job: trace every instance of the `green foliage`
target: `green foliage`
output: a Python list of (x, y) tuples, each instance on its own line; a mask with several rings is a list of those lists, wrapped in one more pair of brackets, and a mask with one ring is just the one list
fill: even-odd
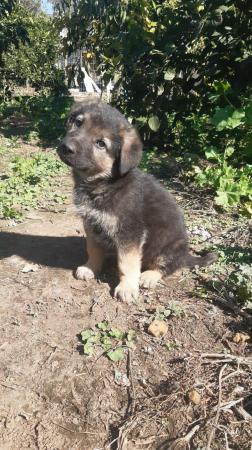
[(236, 299), (244, 308), (252, 309), (252, 266), (244, 264), (245, 265), (239, 265), (235, 270), (231, 272), (226, 282), (227, 286), (232, 288), (235, 293)]
[(43, 142), (41, 143), (48, 143), (60, 138), (65, 133), (64, 123), (69, 111), (70, 106), (72, 105), (73, 99), (70, 97), (59, 97), (50, 95), (42, 92), (41, 94), (31, 97), (21, 97), (1, 105), (0, 112), (0, 117), (2, 121), (10, 116), (15, 117), (26, 117), (30, 122), (30, 126), (27, 127), (24, 138), (28, 140), (33, 138), (37, 138)]
[[(54, 93), (66, 92), (66, 87), (64, 83), (64, 75), (62, 71), (56, 67), (59, 58), (61, 53), (59, 32), (55, 26), (54, 20), (50, 17), (38, 12), (39, 5), (22, 0), (16, 2), (15, 6), (0, 25), (0, 48), (1, 56), (0, 67), (2, 67), (2, 95), (5, 101), (11, 95), (11, 91), (15, 85), (29, 85), (39, 89), (47, 87)], [(1, 41), (1, 34), (4, 36)]]
[(83, 344), (83, 350), (85, 355), (92, 356), (100, 348), (104, 351), (105, 355), (111, 360), (115, 362), (119, 361), (123, 359), (125, 355), (124, 348), (134, 348), (134, 331), (132, 330), (125, 332), (119, 329), (110, 327), (109, 323), (106, 321), (102, 321), (96, 325), (98, 331), (91, 329), (86, 330), (81, 333), (81, 337)]
[(158, 307), (154, 314), (151, 315), (147, 322), (150, 323), (155, 320), (165, 321), (168, 317), (175, 316), (180, 316), (183, 314), (183, 310), (180, 305), (176, 302), (172, 302), (167, 308), (163, 307)]
[[(12, 44), (16, 49), (20, 44), (28, 41), (28, 34), (26, 26), (27, 24), (27, 18), (24, 13), (24, 9), (18, 5), (16, 7), (17, 1), (13, 0), (1, 0), (0, 7), (0, 69), (3, 65), (3, 53), (7, 51)], [(14, 11), (17, 7), (17, 12)]]
[(215, 163), (207, 165), (204, 169), (200, 169), (198, 166), (194, 166), (194, 171), (196, 175), (195, 179), (197, 184), (201, 187), (212, 187), (216, 193), (216, 195), (214, 199), (216, 204), (227, 210), (240, 204), (241, 200), (245, 200), (244, 209), (248, 215), (251, 215), (252, 188), (252, 165), (246, 165), (245, 167), (237, 168), (233, 167), (230, 159), (235, 151), (234, 147), (230, 146), (225, 149), (224, 153), (219, 152), (216, 147), (212, 146), (205, 149), (205, 156), (208, 161)]
[(64, 165), (52, 154), (39, 152), (30, 157), (18, 156), (13, 158), (8, 168), (6, 173), (1, 176), (0, 193), (0, 217), (7, 218), (19, 218), (23, 216), (25, 212), (31, 208), (36, 208), (43, 204), (43, 200), (46, 199), (55, 203), (63, 203), (65, 196), (61, 194), (57, 194), (54, 189), (56, 185), (54, 180), (55, 176), (65, 171)]
[[(106, 83), (111, 77), (115, 84), (115, 93), (114, 102), (140, 129), (141, 134), (150, 149), (157, 149), (159, 158), (161, 153), (173, 153), (183, 161), (185, 154), (191, 153), (204, 158), (206, 147), (213, 145), (222, 157), (212, 165), (208, 159), (202, 162), (208, 164), (210, 172), (205, 174), (204, 186), (208, 186), (215, 191), (215, 203), (227, 209), (238, 205), (241, 200), (247, 204), (241, 210), (247, 213), (251, 210), (249, 180), (245, 181), (251, 170), (245, 171), (245, 165), (252, 162), (252, 121), (251, 90), (252, 50), (251, 32), (252, 24), (251, 5), (246, 1), (192, 0), (185, 2), (181, 0), (152, 1), (142, 0), (133, 0), (118, 2), (77, 2), (74, 11), (69, 12), (70, 0), (64, 0), (61, 4), (59, 22), (69, 30), (64, 42), (65, 53), (71, 52), (84, 44), (89, 55), (88, 63), (93, 56), (98, 63), (98, 68)], [(228, 147), (235, 148), (231, 159), (223, 156)], [(242, 180), (236, 188), (230, 184), (236, 182), (241, 174)], [(217, 169), (218, 175), (212, 174)]]
[(28, 81), (28, 84), (37, 88), (48, 87), (52, 90), (57, 89), (61, 83), (63, 92), (65, 90), (63, 80), (60, 80), (61, 75), (61, 71), (55, 67), (56, 62), (59, 57), (60, 45), (58, 32), (51, 19), (41, 14), (38, 16), (31, 16), (27, 26), (27, 30), (29, 37), (29, 43), (20, 44), (18, 49), (11, 45), (9, 49), (5, 54), (3, 58), (6, 78), (18, 85), (25, 85)]

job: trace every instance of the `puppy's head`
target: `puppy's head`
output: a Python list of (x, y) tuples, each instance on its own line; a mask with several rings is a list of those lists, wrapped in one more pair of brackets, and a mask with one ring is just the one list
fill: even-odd
[(67, 132), (58, 149), (58, 153), (60, 157), (64, 162), (80, 172), (82, 177), (91, 179), (100, 178), (108, 178), (122, 176), (139, 164), (142, 154), (142, 144), (139, 136), (136, 130), (119, 111), (105, 103), (78, 103), (74, 105), (67, 120)]

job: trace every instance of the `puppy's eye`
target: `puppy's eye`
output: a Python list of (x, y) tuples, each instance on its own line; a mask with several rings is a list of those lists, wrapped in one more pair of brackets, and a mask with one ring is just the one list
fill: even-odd
[(83, 121), (83, 119), (76, 119), (75, 122), (76, 126), (79, 127), (82, 125)]
[(106, 148), (106, 144), (105, 144), (104, 140), (100, 139), (96, 141), (95, 144), (97, 148), (102, 149)]

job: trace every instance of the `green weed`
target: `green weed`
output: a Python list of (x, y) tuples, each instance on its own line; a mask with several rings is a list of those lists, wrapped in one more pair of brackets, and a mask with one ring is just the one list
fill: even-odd
[(198, 166), (193, 166), (196, 183), (201, 187), (212, 187), (216, 192), (215, 201), (216, 205), (220, 206), (226, 210), (228, 210), (240, 204), (241, 200), (245, 201), (243, 206), (244, 212), (251, 216), (252, 214), (252, 165), (247, 164), (246, 166), (239, 168), (234, 167), (229, 161), (235, 151), (234, 147), (230, 146), (225, 149), (224, 153), (221, 153), (216, 147), (212, 146), (205, 149), (205, 157), (211, 163), (202, 169)]
[(241, 304), (245, 308), (252, 309), (252, 269), (251, 265), (246, 264), (240, 265), (234, 270), (230, 273), (226, 281), (227, 288), (231, 288), (235, 295), (237, 302)]
[(84, 354), (89, 356), (93, 356), (99, 348), (103, 350), (105, 355), (111, 360), (115, 362), (119, 361), (123, 359), (125, 355), (124, 348), (134, 348), (134, 331), (132, 330), (125, 332), (119, 329), (110, 327), (109, 323), (106, 321), (102, 321), (96, 325), (97, 330), (89, 329), (86, 330), (81, 333), (81, 337), (83, 344), (83, 348)]
[(63, 203), (65, 199), (64, 195), (59, 194), (52, 188), (56, 185), (54, 177), (62, 173), (66, 170), (64, 165), (52, 154), (48, 153), (39, 152), (30, 157), (18, 156), (14, 157), (8, 167), (6, 173), (1, 176), (0, 193), (0, 217), (7, 218), (21, 218), (28, 209), (38, 207), (45, 198), (56, 203)]
[(153, 313), (149, 319), (148, 317), (147, 323), (150, 323), (154, 321), (155, 320), (159, 320), (163, 321), (172, 316), (180, 316), (185, 313), (184, 312), (180, 305), (176, 302), (172, 302), (167, 308), (161, 306), (157, 308), (157, 309), (154, 314)]

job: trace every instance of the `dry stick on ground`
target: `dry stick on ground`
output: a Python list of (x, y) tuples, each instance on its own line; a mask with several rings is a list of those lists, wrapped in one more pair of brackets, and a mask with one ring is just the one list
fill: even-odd
[(129, 348), (128, 353), (128, 357), (129, 371), (131, 384), (132, 388), (131, 409), (131, 414), (133, 415), (135, 411), (135, 405), (136, 399), (135, 392), (135, 388), (133, 376), (132, 369), (132, 363), (131, 359), (132, 359), (131, 355), (131, 351)]
[(184, 437), (176, 439), (169, 447), (169, 450), (176, 450), (181, 448), (181, 444), (189, 444), (190, 441), (194, 435), (198, 430), (201, 427), (198, 424), (194, 426)]
[(243, 365), (252, 366), (252, 357), (240, 357), (235, 355), (222, 353), (202, 353), (201, 356), (203, 358), (209, 358), (209, 361), (205, 361), (205, 363), (217, 363), (230, 362), (234, 362), (238, 364), (239, 365)]
[(222, 379), (223, 373), (225, 369), (227, 366), (227, 364), (224, 364), (220, 370), (219, 377), (219, 394), (218, 399), (217, 410), (213, 426), (211, 431), (209, 437), (207, 445), (206, 450), (211, 450), (211, 445), (212, 441), (214, 438), (216, 430), (219, 420), (221, 408), (222, 394)]
[(97, 432), (93, 432), (83, 431), (73, 430), (69, 428), (55, 422), (51, 421), (54, 425), (59, 427), (69, 432), (76, 434), (86, 435), (86, 434), (98, 436), (96, 435), (105, 435), (106, 433), (95, 431)]

